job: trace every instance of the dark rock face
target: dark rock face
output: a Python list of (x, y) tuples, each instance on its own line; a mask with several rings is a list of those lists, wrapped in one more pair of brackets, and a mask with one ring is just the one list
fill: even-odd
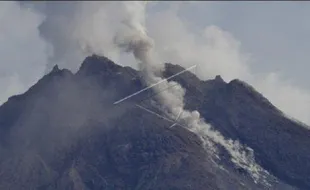
[[(277, 178), (270, 177), (271, 187), (263, 183), (255, 183), (247, 172), (234, 166), (226, 152), (221, 153), (221, 166), (213, 161), (210, 154), (203, 149), (200, 138), (191, 132), (179, 126), (169, 128), (170, 122), (147, 113), (136, 106), (137, 103), (160, 113), (150, 102), (155, 92), (146, 91), (117, 105), (114, 102), (145, 87), (139, 72), (127, 67), (121, 67), (104, 57), (93, 55), (85, 59), (77, 73), (73, 74), (68, 70), (55, 67), (24, 94), (13, 96), (0, 107), (0, 189), (41, 189), (85, 189), (89, 190), (104, 189), (213, 189), (310, 189), (310, 183), (310, 148), (310, 134), (308, 130), (283, 116), (270, 102), (248, 85), (236, 79), (227, 84), (219, 75), (214, 80), (200, 81), (193, 73), (187, 72), (172, 79), (180, 83), (186, 90), (185, 100), (186, 108), (190, 110), (199, 110), (204, 119), (222, 133), (225, 137), (240, 141), (254, 150), (256, 159), (268, 172)], [(162, 74), (167, 77), (183, 70), (179, 65), (166, 64), (166, 71)]]
[[(193, 110), (198, 109), (203, 117), (226, 137), (233, 139), (237, 139), (244, 144), (254, 149), (256, 160), (266, 169), (271, 173), (290, 184), (302, 189), (310, 189), (310, 181), (308, 177), (310, 175), (310, 162), (308, 161), (310, 157), (310, 149), (308, 148), (310, 144), (310, 131), (297, 123), (287, 118), (265, 98), (252, 87), (245, 83), (236, 79), (227, 84), (222, 80), (214, 80), (201, 82), (196, 81), (191, 84), (197, 88), (190, 88), (185, 95), (188, 109)], [(184, 79), (175, 77), (175, 80), (180, 81), (183, 87), (189, 85)], [(168, 72), (166, 76), (170, 75)]]

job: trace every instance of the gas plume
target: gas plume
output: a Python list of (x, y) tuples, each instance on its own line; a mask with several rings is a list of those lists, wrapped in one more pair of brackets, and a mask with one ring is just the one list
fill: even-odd
[[(252, 150), (248, 148), (246, 153), (246, 148), (242, 147), (239, 142), (235, 142), (231, 140), (226, 140), (219, 132), (212, 129), (211, 126), (206, 123), (201, 119), (198, 111), (192, 111), (184, 110), (184, 103), (183, 98), (186, 91), (178, 84), (179, 88), (169, 88), (165, 91), (162, 91), (157, 97), (157, 98), (170, 116), (176, 118), (181, 109), (182, 113), (180, 118), (181, 122), (188, 126), (188, 129), (199, 135), (204, 142), (205, 146), (214, 143), (220, 144), (228, 151), (232, 158), (232, 162), (241, 167), (248, 170), (254, 179), (254, 180), (258, 180), (263, 170), (260, 166), (255, 163)], [(144, 78), (148, 84), (153, 84), (163, 79), (155, 74), (156, 64), (158, 64), (157, 60), (154, 60), (152, 49), (154, 43), (148, 35), (144, 25), (145, 19), (145, 10), (146, 2), (123, 2), (125, 17), (122, 21), (123, 25), (117, 33), (115, 37), (115, 42), (123, 51), (132, 53), (137, 61), (139, 61), (139, 66), (143, 74)], [(166, 86), (175, 85), (176, 82), (171, 82), (165, 81), (154, 87), (155, 92), (159, 90), (159, 86)], [(208, 148), (213, 148), (209, 146)]]

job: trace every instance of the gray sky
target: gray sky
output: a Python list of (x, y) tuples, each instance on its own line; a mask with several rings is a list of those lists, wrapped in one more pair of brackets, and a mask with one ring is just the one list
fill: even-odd
[[(239, 78), (248, 82), (265, 95), (273, 103), (286, 113), (309, 124), (310, 120), (310, 88), (308, 71), (310, 67), (310, 55), (307, 51), (310, 47), (310, 24), (306, 18), (310, 18), (310, 2), (245, 2), (152, 2), (147, 5), (146, 14), (146, 27), (155, 44), (155, 51), (159, 60), (189, 66), (195, 63), (200, 67), (198, 75), (202, 80), (211, 78), (220, 73), (227, 82), (234, 78)], [(46, 71), (46, 64), (49, 68), (55, 63), (75, 71), (79, 66), (84, 56), (91, 52), (105, 55), (122, 64), (136, 67), (134, 60), (131, 56), (120, 54), (112, 42), (114, 33), (117, 29), (122, 16), (119, 3), (98, 2), (94, 3), (79, 2), (72, 6), (69, 1), (65, 6), (63, 2), (53, 3), (30, 3), (23, 5), (13, 2), (0, 2), (0, 88), (3, 89), (0, 95), (0, 102), (5, 101), (11, 95), (23, 92), (38, 80)], [(85, 49), (91, 50), (85, 53)]]

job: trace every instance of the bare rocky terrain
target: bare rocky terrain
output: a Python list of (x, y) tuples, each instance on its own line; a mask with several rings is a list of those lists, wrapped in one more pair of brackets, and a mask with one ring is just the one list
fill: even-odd
[[(226, 137), (238, 141), (254, 150), (255, 160), (270, 174), (266, 177), (269, 185), (263, 182), (255, 182), (248, 172), (234, 165), (224, 148), (219, 147), (219, 161), (214, 161), (212, 155), (202, 147), (202, 142), (197, 135), (178, 125), (170, 128), (172, 123), (148, 113), (136, 106), (137, 103), (158, 113), (163, 112), (153, 106), (155, 94), (151, 89), (114, 106), (114, 102), (145, 87), (139, 72), (129, 67), (121, 67), (105, 57), (93, 55), (85, 59), (78, 72), (74, 74), (65, 69), (59, 69), (57, 66), (23, 94), (13, 96), (0, 107), (0, 190), (34, 190), (74, 189), (97, 190), (102, 189), (157, 190), (162, 189), (181, 190), (254, 189), (310, 189), (310, 131), (297, 122), (289, 119), (251, 86), (237, 79), (227, 83), (218, 76), (214, 80), (202, 81), (189, 71), (171, 79), (177, 81), (186, 89), (185, 100), (186, 110), (198, 110), (203, 118)], [(180, 66), (167, 63), (164, 77), (168, 77), (183, 70)]]

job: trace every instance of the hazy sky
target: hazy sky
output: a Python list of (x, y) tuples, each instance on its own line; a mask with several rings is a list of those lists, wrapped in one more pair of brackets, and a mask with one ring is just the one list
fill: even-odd
[[(308, 71), (310, 70), (310, 35), (310, 23), (308, 20), (310, 17), (310, 2), (261, 2), (255, 1), (251, 2), (237, 1), (235, 2), (197, 2), (193, 3), (185, 2), (179, 6), (179, 16), (188, 22), (189, 27), (195, 32), (200, 30), (209, 25), (215, 25), (232, 34), (234, 38), (241, 42), (241, 49), (246, 52), (251, 54), (252, 58), (251, 67), (254, 72), (268, 72), (272, 71), (279, 72), (285, 77), (304, 87), (310, 88)], [(151, 12), (160, 9), (165, 9), (164, 3), (158, 3), (154, 8), (148, 10)]]
[(212, 24), (216, 25), (223, 29), (228, 31), (237, 39), (241, 42), (242, 47), (245, 51), (251, 53), (254, 59), (252, 66), (254, 72), (265, 72), (274, 71), (281, 72), (286, 77), (290, 78), (300, 85), (310, 88), (308, 71), (310, 70), (310, 56), (309, 52), (310, 48), (310, 23), (308, 19), (310, 15), (310, 4), (307, 2), (256, 2), (210, 2), (200, 3), (201, 6), (194, 5), (184, 6), (184, 16), (190, 21), (192, 26), (197, 28)]
[[(200, 68), (199, 78), (208, 79), (220, 73), (227, 82), (234, 78), (239, 78), (250, 83), (287, 114), (310, 124), (310, 77), (308, 73), (310, 69), (310, 55), (308, 51), (310, 47), (310, 21), (310, 2), (239, 2), (152, 2), (147, 5), (146, 18), (146, 25), (150, 36), (154, 39), (156, 52), (159, 59), (165, 62), (171, 62), (187, 66), (197, 63)], [(28, 87), (36, 82), (45, 72), (47, 64), (49, 68), (55, 64), (75, 70), (79, 67), (81, 61), (86, 54), (85, 49), (99, 54), (103, 54), (122, 64), (135, 66), (132, 57), (120, 56), (119, 52), (113, 44), (112, 39), (122, 15), (118, 3), (98, 2), (91, 4), (86, 2), (50, 3), (36, 3), (32, 2), (21, 6), (20, 3), (10, 2), (0, 2), (0, 87), (2, 91), (0, 95), (0, 102), (4, 102), (11, 95), (25, 91)]]

